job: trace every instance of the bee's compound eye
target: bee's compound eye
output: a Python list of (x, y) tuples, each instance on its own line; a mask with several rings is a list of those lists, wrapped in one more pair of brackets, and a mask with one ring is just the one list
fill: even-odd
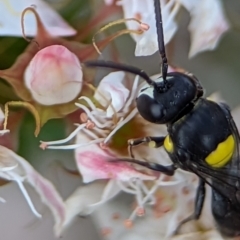
[(165, 116), (165, 112), (166, 112), (161, 104), (160, 104), (153, 98), (146, 94), (141, 94), (137, 99), (137, 107), (140, 114), (144, 119), (150, 122), (155, 123), (161, 123), (162, 118)]

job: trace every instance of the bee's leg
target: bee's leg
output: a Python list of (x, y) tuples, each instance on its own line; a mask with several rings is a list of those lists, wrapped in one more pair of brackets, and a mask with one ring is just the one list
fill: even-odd
[(173, 164), (165, 166), (157, 163), (147, 162), (140, 160), (129, 158), (121, 158), (113, 159), (115, 158), (111, 158), (107, 160), (110, 162), (127, 162), (140, 165), (141, 166), (148, 168), (152, 170), (157, 171), (169, 176), (173, 176), (177, 167)]
[(165, 136), (163, 137), (164, 136), (158, 137), (153, 137), (149, 136), (142, 138), (132, 139), (128, 140), (128, 148), (129, 154), (133, 159), (134, 157), (132, 150), (132, 147), (139, 145), (143, 143), (148, 143), (149, 146), (155, 148), (161, 147), (162, 146), (164, 142)]
[(199, 184), (198, 186), (196, 195), (195, 200), (195, 204), (194, 213), (188, 217), (182, 220), (179, 224), (176, 230), (174, 231), (173, 235), (175, 235), (179, 233), (179, 231), (183, 224), (184, 224), (192, 220), (196, 220), (200, 217), (202, 210), (205, 197), (205, 182), (201, 179), (199, 179)]

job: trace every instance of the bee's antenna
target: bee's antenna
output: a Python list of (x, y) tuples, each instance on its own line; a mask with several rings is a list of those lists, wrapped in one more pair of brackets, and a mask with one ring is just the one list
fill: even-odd
[(162, 18), (161, 9), (160, 0), (154, 0), (155, 14), (156, 20), (156, 24), (158, 40), (158, 44), (159, 50), (162, 60), (162, 75), (164, 83), (165, 86), (167, 83), (166, 77), (167, 75), (168, 67), (168, 63), (165, 51), (164, 36)]
[(148, 84), (154, 87), (157, 87), (156, 82), (151, 79), (144, 70), (142, 70), (136, 67), (130, 66), (123, 64), (116, 63), (111, 61), (102, 61), (96, 60), (98, 61), (88, 61), (83, 63), (88, 67), (99, 67), (110, 68), (114, 69), (128, 72), (134, 74), (138, 75), (144, 79)]

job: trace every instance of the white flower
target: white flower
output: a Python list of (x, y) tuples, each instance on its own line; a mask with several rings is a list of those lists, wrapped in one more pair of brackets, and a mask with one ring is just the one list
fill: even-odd
[[(132, 34), (133, 38), (136, 42), (135, 56), (142, 56), (151, 55), (155, 53), (158, 49), (157, 37), (157, 33), (155, 20), (154, 7), (153, 1), (145, 0), (123, 0), (117, 3), (123, 7), (124, 17), (127, 18), (136, 18), (141, 21), (149, 25), (151, 27), (141, 35)], [(174, 3), (176, 2), (171, 0), (166, 3), (165, 1), (161, 1), (162, 5), (162, 13), (164, 33), (164, 40), (166, 44), (171, 40), (177, 29), (177, 25), (174, 19), (180, 7), (180, 3)], [(126, 22), (128, 29), (137, 29), (139, 26), (133, 22)]]
[[(106, 76), (100, 83), (95, 93), (95, 97), (98, 101), (96, 105), (88, 97), (81, 97), (80, 99), (85, 101), (89, 107), (87, 107), (81, 103), (76, 103), (77, 106), (84, 111), (80, 117), (83, 122), (65, 139), (52, 142), (42, 142), (41, 147), (52, 149), (75, 149), (75, 157), (76, 163), (85, 183), (100, 179), (105, 179), (109, 181), (102, 184), (100, 190), (93, 190), (99, 187), (96, 182), (80, 188), (67, 199), (66, 204), (66, 217), (62, 228), (56, 233), (59, 235), (63, 228), (69, 224), (74, 216), (78, 214), (89, 214), (103, 205), (110, 199), (121, 191), (135, 196), (136, 200), (136, 205), (133, 210), (125, 219), (125, 226), (130, 227), (137, 216), (144, 215), (145, 210), (145, 206), (150, 205), (160, 206), (156, 195), (167, 187), (168, 193), (173, 192), (175, 195), (171, 202), (169, 208), (174, 209), (167, 218), (171, 219), (171, 223), (160, 229), (161, 236), (170, 235), (177, 225), (181, 216), (186, 213), (186, 209), (181, 204), (174, 206), (174, 202), (184, 201), (188, 202), (194, 198), (195, 194), (196, 181), (192, 182), (196, 177), (187, 173), (187, 177), (180, 171), (175, 174), (173, 178), (167, 178), (163, 175), (154, 173), (151, 171), (143, 173), (144, 169), (136, 169), (132, 166), (123, 162), (119, 163), (109, 162), (108, 159), (116, 159), (123, 156), (127, 156), (127, 139), (134, 136), (139, 137), (143, 135), (158, 135), (165, 134), (166, 128), (145, 122), (138, 114), (135, 104), (135, 99), (140, 88), (139, 77), (136, 77), (134, 82), (131, 88), (126, 88), (124, 80), (124, 76), (123, 72), (115, 72)], [(142, 159), (146, 158), (151, 161), (159, 162), (163, 164), (168, 164), (169, 160), (164, 151), (159, 149), (150, 149), (146, 146), (136, 147), (135, 156)], [(76, 136), (76, 144), (66, 145), (59, 145), (69, 141)], [(184, 187), (190, 187), (189, 194), (184, 197), (182, 192)], [(156, 214), (164, 215), (164, 210), (156, 208)], [(92, 193), (94, 198), (90, 201), (87, 200)], [(86, 191), (86, 195), (82, 194)]]
[[(61, 18), (59, 14), (52, 9), (45, 1), (39, 0), (17, 0), (19, 1), (11, 0), (2, 0), (0, 3), (1, 14), (0, 17), (0, 30), (1, 28), (0, 35), (3, 36), (22, 36), (22, 31), (20, 21), (21, 23), (21, 15), (23, 10), (28, 7), (32, 6), (36, 7), (36, 9), (39, 14), (44, 25), (48, 32), (50, 32), (52, 36), (70, 36), (76, 34), (76, 30), (71, 27)], [(27, 36), (35, 36), (37, 32), (37, 25), (33, 14), (26, 14), (24, 18), (24, 22), (25, 30)]]
[(40, 196), (43, 203), (47, 205), (53, 214), (55, 218), (55, 229), (59, 229), (63, 222), (65, 218), (65, 207), (63, 202), (61, 198), (55, 188), (50, 181), (44, 178), (36, 171), (34, 169), (26, 160), (9, 149), (0, 145), (0, 177), (9, 181), (15, 181), (18, 185), (26, 200), (29, 206), (36, 217), (41, 218), (41, 214), (36, 210), (25, 188), (23, 182), (26, 182), (30, 184)]
[(191, 44), (189, 54), (190, 58), (200, 52), (208, 50), (212, 50), (216, 48), (221, 38), (222, 34), (226, 32), (229, 28), (229, 24), (225, 16), (222, 5), (221, 1), (217, 0), (179, 0), (184, 7), (190, 12), (191, 20), (189, 26), (189, 30), (191, 38)]
[[(221, 2), (218, 0), (169, 0), (171, 1), (161, 0), (162, 14), (165, 44), (167, 44), (173, 37), (177, 29), (177, 24), (175, 18), (181, 6), (184, 6), (188, 11), (191, 18), (189, 28), (191, 39), (191, 43), (189, 55), (191, 57), (202, 51), (211, 50), (217, 47), (217, 45), (223, 33), (229, 29), (229, 25), (224, 13)], [(131, 35), (136, 42), (135, 56), (140, 56), (151, 55), (157, 51), (158, 51), (157, 36), (153, 1), (145, 0), (121, 0), (118, 4), (122, 6), (125, 18), (136, 18), (150, 26), (150, 29), (141, 35)], [(132, 22), (126, 22), (128, 29), (136, 29), (139, 27)]]

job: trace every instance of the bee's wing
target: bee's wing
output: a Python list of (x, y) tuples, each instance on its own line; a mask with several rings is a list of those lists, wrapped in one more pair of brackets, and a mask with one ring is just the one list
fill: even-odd
[[(210, 167), (202, 161), (198, 161), (198, 163), (195, 162), (194, 164), (190, 163), (188, 166), (189, 170), (194, 173), (203, 180), (220, 194), (224, 196), (230, 200), (239, 203), (237, 197), (236, 199), (237, 193), (240, 189), (240, 187), (238, 184), (240, 181), (239, 172), (238, 168), (234, 168), (230, 165), (225, 166), (227, 167), (219, 168), (215, 168), (215, 169)], [(232, 161), (239, 164), (240, 158), (239, 159), (239, 154), (235, 155)]]

